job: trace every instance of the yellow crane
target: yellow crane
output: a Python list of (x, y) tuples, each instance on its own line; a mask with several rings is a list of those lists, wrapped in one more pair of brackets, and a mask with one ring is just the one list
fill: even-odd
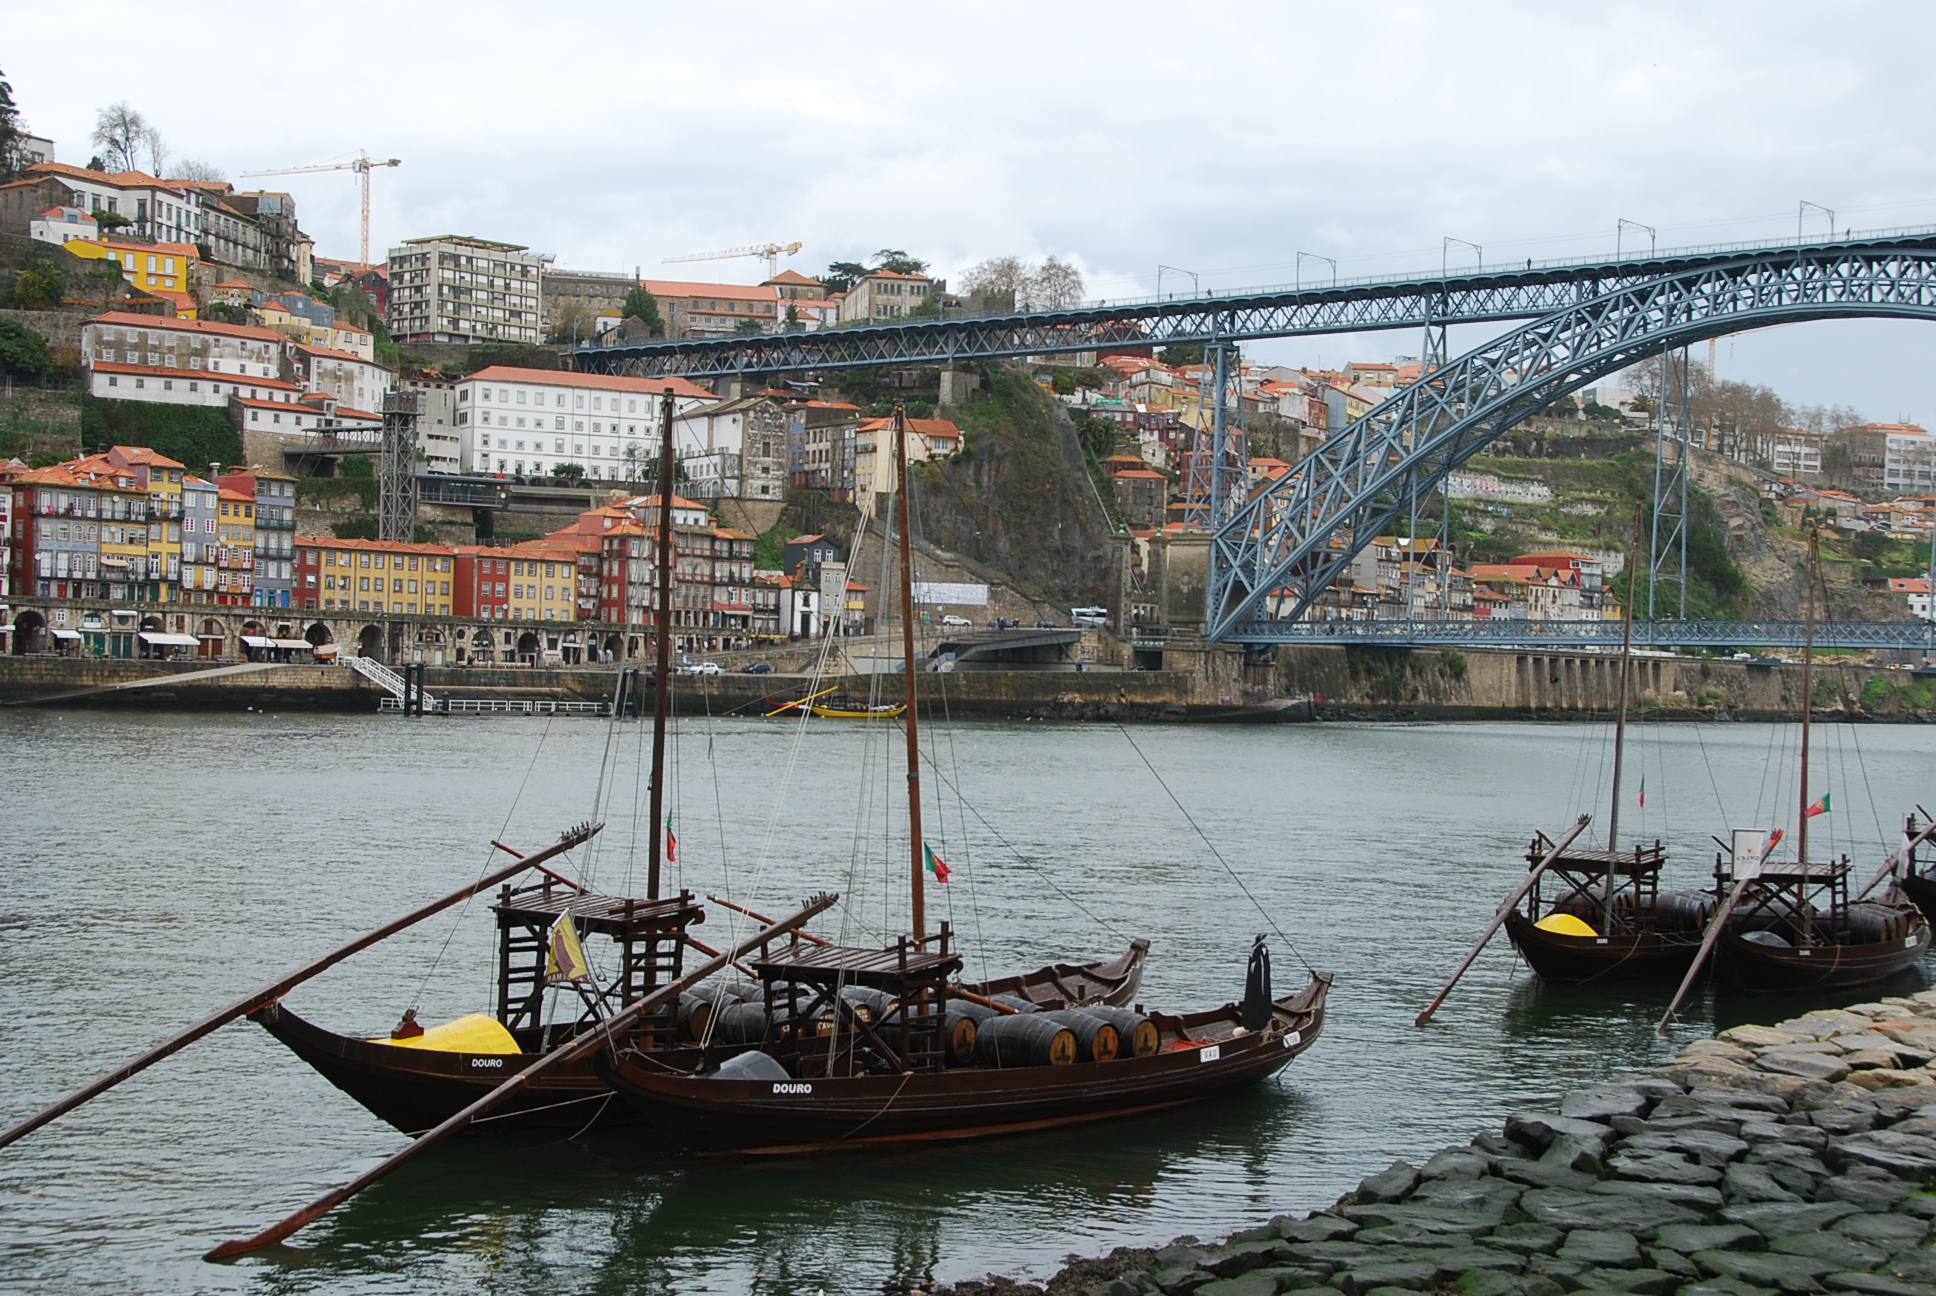
[(370, 216), (370, 176), (372, 169), (380, 167), (395, 167), (401, 165), (400, 159), (377, 160), (370, 158), (366, 151), (359, 150), (358, 155), (347, 162), (288, 168), (242, 172), (244, 178), (304, 174), (348, 170), (358, 174), (361, 182), (361, 230), (360, 265), (367, 270), (370, 264), (369, 234)]
[(764, 262), (767, 279), (772, 279), (777, 272), (777, 260), (781, 255), (792, 256), (801, 250), (804, 245), (799, 240), (788, 244), (769, 243), (700, 254), (692, 254), (666, 258), (664, 264), (730, 259), (752, 256), (761, 258)]

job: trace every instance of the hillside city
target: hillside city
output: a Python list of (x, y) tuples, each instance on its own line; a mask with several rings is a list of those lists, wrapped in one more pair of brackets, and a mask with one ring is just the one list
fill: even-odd
[[(10, 383), (70, 384), (84, 401), (82, 453), (32, 452), (0, 461), (0, 596), (613, 626), (607, 652), (632, 654), (622, 629), (652, 624), (658, 564), (675, 567), (672, 621), (684, 650), (711, 651), (872, 628), (871, 590), (849, 577), (842, 542), (798, 526), (802, 491), (865, 518), (890, 479), (892, 387), (628, 379), (571, 370), (572, 348), (621, 341), (725, 337), (1052, 308), (1081, 299), (1081, 275), (1053, 257), (1037, 268), (1008, 257), (974, 267), (957, 290), (899, 249), (813, 276), (776, 264), (797, 248), (738, 249), (765, 264), (756, 284), (663, 279), (620, 270), (571, 270), (517, 242), (448, 233), (403, 239), (374, 264), (319, 255), (288, 192), (239, 190), (223, 179), (149, 175), (129, 147), (82, 165), (57, 160), (54, 141), (21, 134), (10, 180), (0, 186), (0, 239), (11, 279), (0, 344)], [(1644, 367), (1561, 400), (1535, 420), (1548, 445), (1638, 444), (1666, 419), (1682, 421), (1692, 448), (1748, 473), (1770, 526), (1815, 519), (1871, 556), (1868, 570), (1910, 616), (1934, 616), (1925, 564), (1936, 488), (1936, 437), (1915, 424), (1862, 422), (1849, 411), (1811, 411), (1805, 427), (1767, 390)], [(1582, 511), (1535, 475), (1491, 457), (1452, 475), (1445, 493), (1468, 525), (1458, 545), (1442, 533), (1379, 537), (1322, 596), (1312, 616), (1613, 619), (1626, 615), (1614, 577), (1626, 563), (1618, 519), (1595, 525), (1612, 544), (1505, 526), (1517, 510)], [(1135, 586), (1150, 573), (1151, 546), (1204, 529), (1212, 382), (1200, 346), (1037, 357), (1022, 367), (1077, 436)], [(596, 503), (541, 534), (452, 536), (428, 524), (411, 541), (377, 539), (368, 516), (352, 513), (304, 534), (298, 505), (367, 495), (388, 405), (405, 392), (415, 401), (417, 468), (424, 482), (571, 489)], [(1240, 360), (1230, 382), (1247, 491), (1267, 489), (1335, 433), (1422, 376), (1418, 360), (1404, 356), (1311, 370)], [(977, 436), (962, 410), (988, 398), (986, 375), (937, 374), (935, 397), (909, 396), (908, 460), (941, 467), (973, 456)], [(655, 542), (660, 393), (671, 387), (674, 425), (674, 550), (661, 556)], [(221, 635), (159, 634), (143, 653), (221, 655)], [(535, 640), (508, 636), (476, 651), (477, 660), (536, 660)], [(99, 650), (57, 617), (48, 651)], [(1124, 623), (1157, 614), (1131, 596)]]

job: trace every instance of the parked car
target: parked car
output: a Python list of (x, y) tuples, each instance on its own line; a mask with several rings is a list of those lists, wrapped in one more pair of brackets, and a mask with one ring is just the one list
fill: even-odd
[(716, 662), (706, 661), (681, 665), (677, 671), (682, 674), (715, 676), (722, 674), (722, 667)]
[(764, 662), (756, 662), (750, 664), (743, 668), (744, 673), (761, 674), (771, 673), (772, 669), (771, 664)]
[(952, 614), (941, 617), (941, 624), (945, 627), (970, 627), (973, 623), (967, 618)]

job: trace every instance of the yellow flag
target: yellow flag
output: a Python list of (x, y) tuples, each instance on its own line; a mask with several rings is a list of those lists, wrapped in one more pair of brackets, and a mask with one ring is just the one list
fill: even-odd
[(549, 948), (546, 976), (547, 984), (590, 979), (591, 971), (570, 914), (562, 914), (550, 931), (548, 944)]

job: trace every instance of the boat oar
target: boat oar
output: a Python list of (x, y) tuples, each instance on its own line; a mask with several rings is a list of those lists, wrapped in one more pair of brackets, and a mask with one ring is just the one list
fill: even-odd
[(1760, 868), (1784, 836), (1784, 830), (1776, 829), (1765, 843), (1752, 870), (1737, 879), (1735, 885), (1710, 922), (1695, 958), (1663, 1017), (1657, 1025), (1657, 1033), (1664, 1035), (1679, 1006), (1698, 975), (1732, 912), (1745, 892), (1749, 883), (1759, 876)]
[(1015, 1015), (1022, 1011), (1012, 1005), (1004, 1004), (954, 985), (949, 985), (946, 992), (951, 996), (989, 1008), (1006, 1015)]
[(604, 826), (587, 824), (570, 830), (552, 847), (524, 858), (376, 930), (255, 991), (172, 1036), (142, 1054), (19, 1124), (0, 1133), (0, 1147), (6, 1146), (228, 1023), (280, 998), (293, 987), (317, 975), (350, 956), (445, 909), (529, 869), (536, 867), (586, 841)]
[(1863, 899), (1886, 878), (1894, 874), (1916, 848), (1936, 837), (1936, 821), (1932, 821), (1908, 840), (1900, 849), (1889, 857), (1874, 876), (1854, 898), (1859, 901)]
[(1591, 815), (1582, 814), (1571, 831), (1548, 852), (1515, 891), (1499, 908), (1493, 920), (1436, 998), (1415, 1020), (1415, 1026), (1426, 1025), (1508, 916), (1561, 854), (1584, 830), (1590, 821)]
[(636, 1000), (601, 1023), (548, 1052), (486, 1094), (348, 1184), (333, 1190), (254, 1237), (222, 1243), (203, 1257), (210, 1261), (227, 1260), (276, 1245), (399, 1167), (525, 1089), (534, 1078), (569, 1061), (580, 1059), (605, 1046), (617, 1033), (647, 1011), (675, 998), (686, 988), (833, 906), (838, 895), (826, 893), (815, 897), (793, 916), (768, 926), (680, 978)]
[[(770, 923), (774, 920), (741, 905), (708, 893), (707, 900), (742, 914), (762, 923)], [(810, 943), (822, 946), (831, 946), (833, 942), (804, 931), (798, 934)]]

